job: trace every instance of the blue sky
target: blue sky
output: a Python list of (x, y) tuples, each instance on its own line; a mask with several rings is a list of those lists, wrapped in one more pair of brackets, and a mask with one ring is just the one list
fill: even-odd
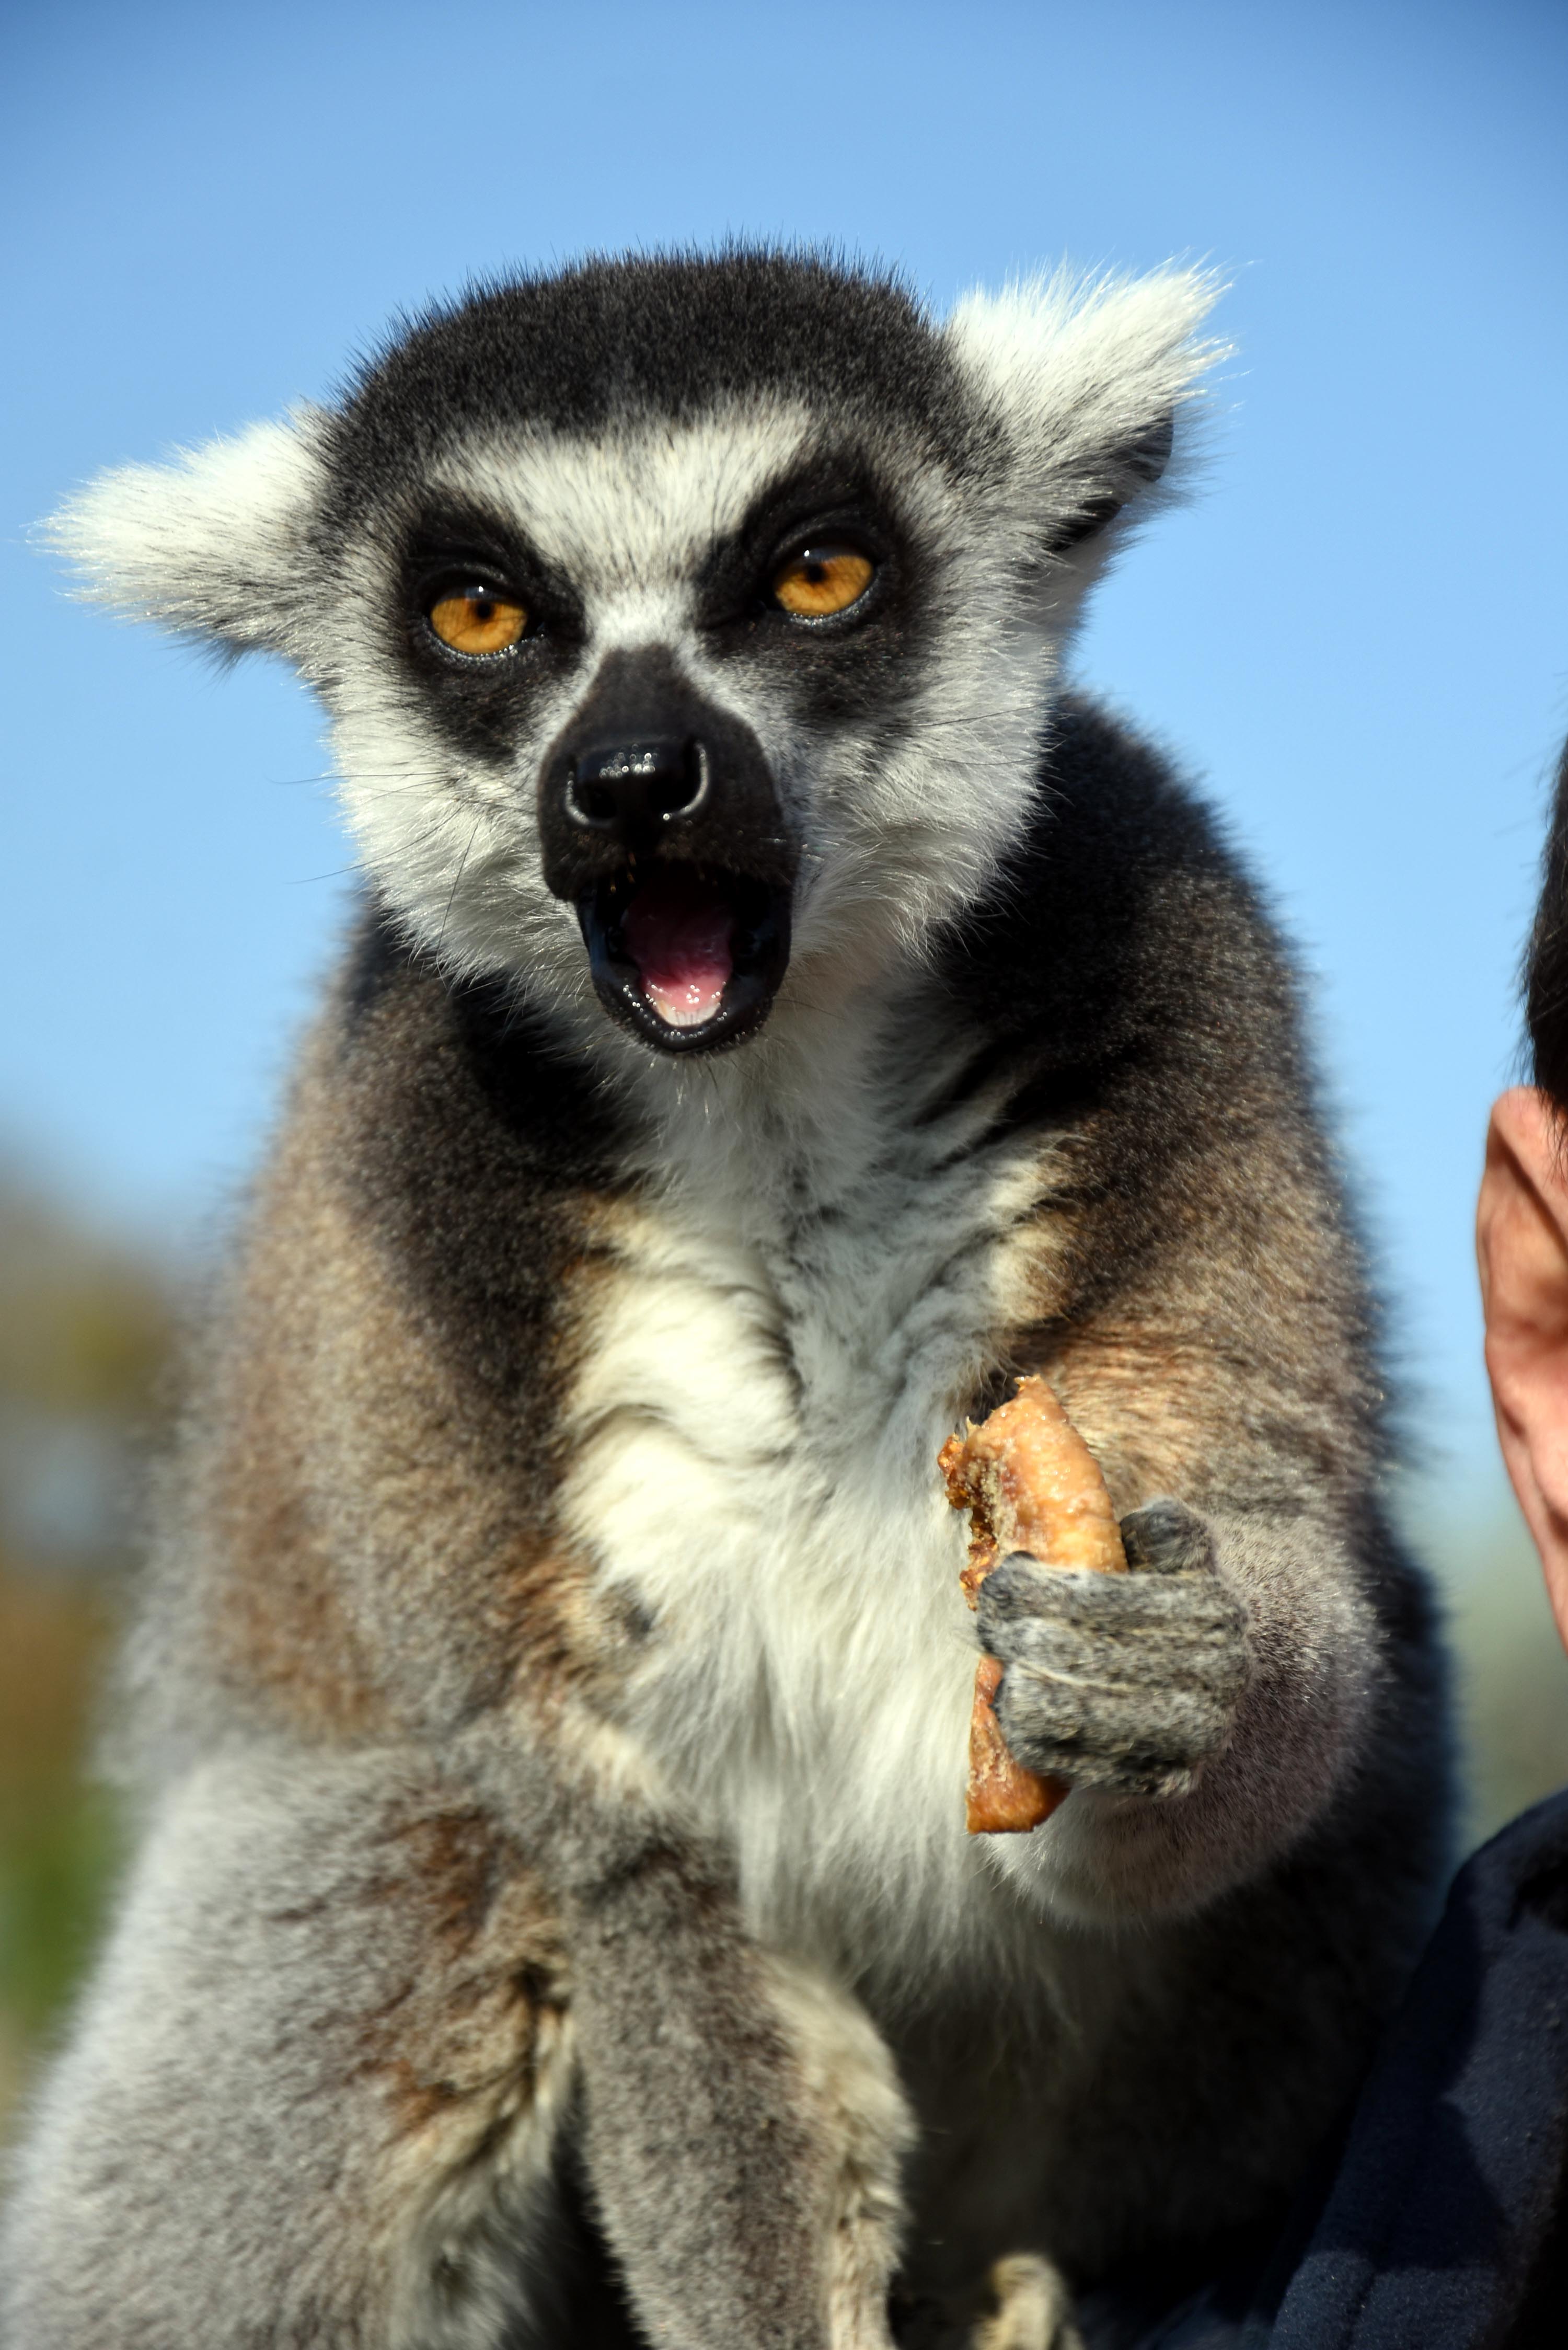
[(1516, 1063), (1515, 962), (1532, 900), (1547, 771), (1568, 719), (1568, 15), (1560, 5), (873, 6), (430, 6), (96, 7), (7, 12), (0, 45), (6, 348), (0, 572), (5, 669), (0, 1137), (99, 1214), (179, 1242), (254, 1162), (297, 1029), (342, 920), (345, 862), (311, 706), (281, 671), (213, 668), (71, 604), (26, 530), (83, 476), (329, 390), (391, 316), (482, 272), (623, 246), (754, 234), (827, 241), (897, 263), (940, 310), (967, 285), (1059, 257), (1137, 269), (1175, 255), (1210, 259), (1232, 281), (1221, 321), (1232, 338), (1202, 494), (1139, 544), (1100, 596), (1079, 669), (1201, 775), (1272, 891), (1314, 975), (1321, 1051), (1431, 1436), (1460, 1481), (1489, 1455), (1468, 1229), (1487, 1101)]

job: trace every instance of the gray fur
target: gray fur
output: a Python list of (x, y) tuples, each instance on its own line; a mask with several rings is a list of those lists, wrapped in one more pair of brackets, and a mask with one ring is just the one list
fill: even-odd
[(1213, 1535), (1193, 1513), (1165, 1501), (1130, 1516), (1132, 1571), (1124, 1575), (1038, 1567), (1022, 1554), (1002, 1562), (981, 1586), (977, 1621), (981, 1646), (1009, 1666), (995, 1704), (1008, 1747), (1029, 1769), (1115, 1794), (1164, 1797), (1190, 1794), (1205, 1764), (1212, 1763), (1231, 1738), (1249, 1674), (1245, 1609), (1231, 1581), (1219, 1578)]
[[(428, 2194), (390, 2201), (385, 2179), (399, 2089), (487, 2114), (462, 2130), (462, 2161), (485, 2168), (489, 2108), (526, 2111), (525, 2088), (561, 2100), (565, 2082), (546, 2089), (538, 2024), (550, 2016), (559, 2049), (565, 2000), (558, 1940), (546, 1911), (532, 1921), (526, 1897), (493, 1948), (483, 1914), (444, 1950), (421, 1879), (421, 1847), (472, 1814), (472, 1800), (407, 1753), (371, 1750), (338, 1760), (252, 1750), (200, 1765), (160, 1804), (67, 2055), (44, 2090), (9, 2226), (6, 2260), (8, 2343), (123, 2343), (130, 2350), (177, 2350), (182, 2344), (402, 2345), (456, 2350), (492, 2341), (528, 2289), (519, 2253), (550, 2197), (547, 2160), (529, 2162), (469, 2214), (453, 2197), (449, 2246), (462, 2245), (462, 2289), (443, 2293), (450, 2233)], [(414, 2026), (441, 2012), (439, 2063), (422, 2082)], [(422, 2230), (432, 2254), (428, 2279), (414, 2274), (413, 2238)], [(494, 1910), (513, 1889), (497, 1871), (483, 1898)], [(513, 1977), (533, 1970), (533, 2002), (521, 2002)]]
[[(1159, 757), (1062, 684), (1082, 598), (1187, 441), (1212, 286), (1176, 270), (1132, 285), (1043, 280), (933, 322), (897, 286), (806, 259), (745, 254), (590, 267), (493, 289), (412, 328), (331, 409), (90, 489), (59, 526), (98, 593), (177, 628), (285, 653), (322, 694), (368, 878), (365, 915), (302, 1063), (202, 1354), (130, 1660), (129, 1764), (151, 1823), (106, 1952), (22, 2147), (0, 2265), (7, 2350), (535, 2350), (560, 2344), (887, 2350), (892, 2319), (910, 2344), (1064, 2350), (1072, 2291), (1181, 2290), (1231, 2230), (1266, 2230), (1351, 2086), (1419, 1944), (1446, 1863), (1447, 1725), (1429, 1601), (1383, 1513), (1390, 1452), (1368, 1288), (1312, 1096), (1289, 955), (1212, 822)], [(1102, 1579), (1012, 1561), (987, 1585), (979, 1631), (1006, 1668), (1000, 1714), (1015, 1751), (1075, 1790), (1033, 1836), (966, 1838), (961, 1794), (975, 1648), (936, 1451), (1028, 1369), (1047, 1375), (1106, 1471), (1133, 1571)], [(720, 907), (745, 1019), (682, 1035), (629, 998), (615, 909), (659, 886)], [(651, 845), (569, 830), (576, 759), (635, 751), (650, 774), (703, 776)], [(788, 618), (771, 584), (789, 550), (839, 532), (871, 554), (863, 608)], [(530, 622), (494, 659), (443, 649), (430, 617), (454, 574), (501, 582)]]

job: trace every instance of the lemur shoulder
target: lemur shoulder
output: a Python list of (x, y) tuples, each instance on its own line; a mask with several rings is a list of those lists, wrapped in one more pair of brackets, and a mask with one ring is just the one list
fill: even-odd
[[(1096, 2324), (1120, 2275), (1188, 2276), (1231, 2230), (1267, 2224), (1347, 2093), (1418, 1944), (1444, 1866), (1447, 1767), (1442, 1676), (1425, 1587), (1384, 1518), (1388, 1445), (1366, 1280), (1313, 1097), (1290, 959), (1214, 822), (1161, 757), (1064, 681), (1084, 594), (1164, 475), (1206, 364), (1210, 285), (1189, 272), (971, 296), (940, 325), (892, 282), (807, 257), (748, 253), (595, 264), (486, 288), (404, 330), (339, 401), (86, 491), (58, 532), (104, 598), (182, 631), (286, 656), (320, 694), (365, 874), (365, 914), (302, 1061), (204, 1351), (130, 1660), (148, 1826), (109, 1942), (22, 2150), (4, 2265), (7, 2341), (35, 2350), (657, 2343), (872, 2350), (891, 2339), (1049, 2347)], [(1025, 1370), (1044, 1373), (1097, 1455), (1137, 1564), (1106, 1578), (1014, 1562), (984, 1587), (978, 1637), (1007, 1668), (998, 1711), (1012, 1753), (1075, 1791), (1033, 1835), (966, 1837), (961, 1782), (976, 1641), (936, 1451)]]

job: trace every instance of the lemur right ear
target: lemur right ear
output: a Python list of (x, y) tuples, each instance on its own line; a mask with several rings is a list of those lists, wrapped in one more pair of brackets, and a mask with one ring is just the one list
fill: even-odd
[(1178, 410), (1195, 398), (1201, 375), (1226, 353), (1226, 345), (1199, 338), (1197, 329), (1222, 289), (1217, 279), (1204, 271), (1168, 268), (1137, 279), (1078, 279), (1065, 271), (1010, 286), (998, 294), (972, 293), (957, 306), (944, 330), (957, 363), (1002, 432), (1014, 463), (1025, 527), (1044, 553), (1057, 554), (1095, 535), (1163, 477), (1171, 458)]
[(303, 407), (284, 421), (261, 423), (237, 437), (214, 440), (166, 465), (135, 464), (105, 473), (68, 502), (46, 525), (46, 536), (84, 578), (86, 594), (136, 618), (151, 618), (182, 635), (214, 639), (234, 651), (256, 648), (302, 657), (311, 586), (308, 537), (322, 502), (326, 481), (321, 411)]

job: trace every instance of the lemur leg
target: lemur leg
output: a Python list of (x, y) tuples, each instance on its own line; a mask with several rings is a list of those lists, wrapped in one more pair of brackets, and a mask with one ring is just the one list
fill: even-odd
[(588, 1892), (573, 1886), (565, 1902), (575, 1968), (574, 2020), (582, 2079), (585, 2168), (601, 2220), (650, 2339), (692, 2350), (888, 2349), (888, 2303), (902, 2214), (898, 2171), (911, 2126), (888, 2053), (862, 2009), (820, 1976), (757, 1949), (745, 1935), (732, 1901), (680, 1850), (651, 1851), (638, 1866)]
[(899, 2177), (902, 2158), (913, 2141), (914, 2125), (886, 2046), (866, 2012), (845, 1993), (803, 1968), (775, 1958), (768, 1960), (774, 1997), (801, 2073), (817, 2143), (826, 2159), (828, 2186), (828, 2304), (831, 2350), (881, 2350), (888, 2343), (888, 2289), (899, 2252), (904, 2212)]
[(67, 2053), (46, 2084), (0, 2257), (0, 2331), (9, 2350), (473, 2350), (531, 2338), (529, 2313), (548, 2327), (554, 2138), (570, 2101), (572, 2061), (560, 1933), (537, 1880), (471, 1802), (414, 1758), (385, 1752), (331, 1758), (252, 1752), (200, 1766), (162, 1802)]
[(943, 2300), (929, 2298), (902, 2302), (898, 2336), (899, 2350), (1085, 2350), (1084, 2339), (1074, 2319), (1074, 2295), (1066, 2279), (1052, 2262), (1037, 2252), (1018, 2252), (995, 2261), (969, 2288)]
[(971, 2350), (1084, 2350), (1082, 2337), (1072, 2317), (1072, 2292), (1054, 2264), (1037, 2254), (1017, 2254), (995, 2263), (986, 2282), (994, 2305), (972, 2335)]
[(522, 1824), (557, 1901), (569, 1952), (585, 2183), (641, 2325), (654, 2343), (717, 2350), (890, 2350), (888, 2310), (903, 2210), (899, 2172), (914, 2131), (891, 2055), (863, 2008), (819, 1972), (761, 1947), (743, 1926), (732, 1858), (676, 1813), (674, 1799), (639, 1746), (569, 1693), (557, 1698), (547, 1731), (519, 1711), (478, 1721), (461, 1742), (462, 1769), (504, 1819)]

